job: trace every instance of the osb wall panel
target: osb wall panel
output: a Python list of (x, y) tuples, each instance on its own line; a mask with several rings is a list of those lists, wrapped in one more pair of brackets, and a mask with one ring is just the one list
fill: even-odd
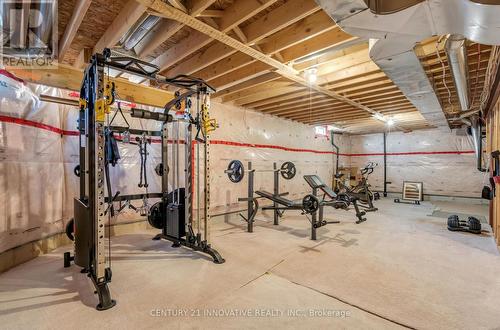
[[(489, 114), (486, 125), (487, 127), (487, 151), (490, 155), (492, 152), (500, 149), (500, 100)], [(496, 195), (490, 204), (490, 223), (493, 229), (498, 246), (500, 243), (500, 187), (497, 183), (496, 190)], [(494, 165), (491, 161), (490, 168), (490, 173), (493, 173)]]

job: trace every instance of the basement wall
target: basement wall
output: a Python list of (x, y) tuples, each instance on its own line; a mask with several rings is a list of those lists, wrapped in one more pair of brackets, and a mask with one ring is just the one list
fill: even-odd
[[(473, 146), (469, 136), (465, 134), (465, 130), (432, 129), (428, 130), (420, 130), (409, 133), (397, 132), (387, 133), (387, 181), (392, 182), (388, 186), (388, 192), (402, 192), (403, 181), (410, 181), (423, 182), (424, 195), (431, 195), (480, 198), (483, 183), (487, 181), (487, 177), (476, 169), (476, 165)], [(383, 134), (356, 135), (351, 136), (350, 142), (351, 166), (362, 167), (369, 162), (377, 162), (379, 165), (369, 179), (370, 184), (378, 191), (383, 191)]]
[[(66, 224), (73, 215), (73, 200), (78, 190), (78, 179), (72, 172), (78, 162), (77, 107), (43, 102), (37, 97), (41, 94), (67, 98), (70, 92), (44, 86), (27, 84), (0, 74), (0, 206), (0, 253), (18, 246), (63, 232)], [(242, 206), (237, 204), (237, 197), (245, 197), (247, 186), (246, 178), (238, 184), (231, 183), (224, 172), (230, 160), (239, 159), (245, 164), (251, 160), (255, 169), (272, 169), (273, 162), (277, 162), (279, 167), (285, 161), (293, 161), (297, 168), (297, 176), (291, 180), (280, 179), (280, 190), (290, 192), (290, 198), (299, 198), (310, 191), (302, 177), (305, 174), (318, 174), (327, 182), (331, 182), (334, 158), (330, 141), (325, 137), (316, 137), (312, 127), (276, 117), (213, 102), (211, 108), (211, 115), (218, 120), (220, 128), (211, 135), (211, 205), (218, 214)], [(122, 194), (131, 194), (146, 191), (137, 187), (140, 166), (138, 148), (134, 145), (119, 143), (121, 159), (118, 165), (110, 170), (114, 189)], [(148, 166), (149, 192), (160, 192), (160, 179), (153, 171), (160, 158), (160, 144), (154, 138), (149, 150)], [(255, 174), (255, 189), (273, 190), (273, 172)], [(158, 123), (130, 118), (127, 114), (127, 119), (133, 128), (159, 129)], [(129, 209), (112, 222), (124, 223), (144, 219)], [(343, 150), (349, 143), (347, 138), (337, 140)], [(114, 125), (123, 125), (124, 121), (118, 115)], [(350, 158), (343, 156), (340, 163), (347, 164)], [(140, 201), (133, 204), (140, 206)]]

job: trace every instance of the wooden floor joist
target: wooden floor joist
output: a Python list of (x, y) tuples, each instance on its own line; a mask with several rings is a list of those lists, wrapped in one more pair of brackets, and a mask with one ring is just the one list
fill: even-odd
[(383, 114), (337, 93), (315, 84), (311, 84), (292, 67), (282, 63), (243, 43), (199, 20), (167, 4), (160, 0), (137, 0), (149, 9), (153, 13), (160, 16), (181, 22), (187, 26), (208, 36), (213, 39), (218, 41), (231, 47), (238, 51), (250, 56), (256, 60), (268, 65), (273, 68), (284, 77), (304, 86), (307, 86), (316, 91), (348, 104), (354, 107), (365, 111), (379, 118), (384, 118)]

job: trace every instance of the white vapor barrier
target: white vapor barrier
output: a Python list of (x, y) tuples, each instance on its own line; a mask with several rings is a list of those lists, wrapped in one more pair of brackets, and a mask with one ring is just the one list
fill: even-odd
[[(435, 129), (431, 130), (420, 130), (409, 133), (395, 132), (387, 134), (387, 180), (392, 183), (388, 185), (388, 192), (402, 192), (403, 181), (410, 181), (423, 182), (423, 188), (424, 194), (462, 197), (480, 197), (482, 188), (487, 181), (487, 174), (480, 172), (476, 169), (476, 158), (473, 152), (473, 146), (469, 138), (463, 130), (446, 130)], [(370, 185), (379, 191), (383, 190), (383, 134), (376, 134), (351, 136), (351, 166), (363, 167), (367, 162), (376, 162), (380, 164), (369, 178)]]
[[(68, 91), (38, 85), (24, 84), (0, 73), (0, 206), (0, 253), (11, 248), (64, 231), (65, 225), (73, 215), (73, 201), (79, 192), (79, 179), (72, 173), (79, 160), (79, 141), (77, 133), (78, 108), (40, 101), (38, 95), (42, 94), (65, 98), (69, 95)], [(279, 166), (286, 161), (293, 161), (297, 168), (297, 176), (291, 180), (285, 180), (280, 175), (280, 192), (290, 191), (289, 198), (301, 198), (311, 190), (302, 177), (306, 174), (317, 174), (330, 184), (334, 166), (334, 156), (329, 138), (315, 136), (313, 127), (232, 106), (212, 102), (210, 115), (218, 120), (219, 128), (211, 135), (211, 206), (223, 211), (224, 207), (237, 204), (237, 197), (246, 197), (248, 174), (241, 183), (231, 183), (224, 172), (230, 160), (239, 159), (246, 165), (251, 160), (255, 169), (271, 170), (275, 161)], [(121, 195), (161, 191), (160, 177), (156, 175), (154, 169), (161, 159), (159, 137), (152, 137), (152, 143), (148, 147), (148, 189), (138, 187), (140, 168), (139, 146), (118, 142), (121, 158), (116, 166), (110, 168), (113, 193), (119, 190)], [(273, 190), (273, 172), (255, 174), (255, 189)], [(125, 112), (125, 117), (132, 128), (160, 130), (160, 123), (132, 118)], [(141, 216), (131, 209), (126, 208), (113, 222), (138, 220)], [(349, 139), (345, 136), (338, 136), (342, 152), (349, 147)], [(118, 114), (113, 122), (113, 126), (126, 126), (125, 120)], [(180, 167), (184, 168), (184, 147), (180, 146)], [(348, 163), (348, 156), (342, 156), (341, 165)], [(143, 206), (141, 200), (132, 202), (137, 207)], [(184, 187), (182, 170), (180, 186)], [(153, 108), (139, 105), (143, 109), (154, 110)], [(169, 128), (169, 139), (174, 133)], [(170, 184), (174, 172), (170, 171)], [(149, 200), (149, 206), (156, 200)]]
[[(279, 168), (284, 162), (290, 161), (296, 165), (297, 175), (289, 181), (279, 176), (280, 192), (289, 192), (288, 198), (292, 199), (301, 198), (311, 190), (303, 178), (307, 174), (318, 174), (326, 183), (331, 182), (333, 170), (333, 148), (326, 137), (316, 137), (313, 127), (225, 104), (212, 103), (212, 115), (218, 120), (220, 128), (212, 134), (211, 171), (211, 194), (212, 206), (230, 205), (237, 203), (238, 197), (247, 197), (247, 186), (248, 172), (240, 183), (232, 183), (224, 172), (231, 160), (240, 160), (247, 169), (247, 163), (251, 160), (253, 169), (260, 170), (272, 170), (275, 162)], [(254, 182), (254, 189), (273, 192), (273, 171), (255, 173)], [(217, 144), (219, 140), (234, 142), (236, 145)]]

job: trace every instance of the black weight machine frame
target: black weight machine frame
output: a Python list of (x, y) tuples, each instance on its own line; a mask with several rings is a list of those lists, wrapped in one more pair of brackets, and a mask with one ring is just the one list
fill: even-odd
[[(356, 224), (359, 224), (367, 220), (364, 216), (366, 215), (366, 212), (360, 210), (360, 207), (357, 203), (358, 199), (354, 197), (344, 194), (344, 197), (338, 195), (324, 182), (321, 179), (318, 175), (305, 175), (304, 179), (309, 185), (312, 189), (312, 194), (319, 198), (318, 193), (321, 191), (323, 195), (320, 200), (320, 205), (318, 210), (320, 222), (316, 223), (320, 226), (318, 228), (324, 225), (331, 223), (339, 223), (337, 222), (325, 222), (323, 219), (323, 210), (324, 206), (330, 206), (336, 209), (350, 210), (349, 209), (350, 204), (352, 203), (357, 217)], [(313, 223), (315, 220), (316, 214), (313, 212)], [(326, 199), (327, 195), (330, 200)]]
[[(248, 182), (247, 197), (238, 198), (238, 202), (247, 202), (247, 215), (245, 218), (240, 212), (240, 216), (247, 224), (247, 232), (253, 232), (253, 225), (255, 217), (258, 211), (259, 207), (258, 199), (263, 197), (256, 197), (254, 187), (254, 178), (256, 170), (252, 168), (252, 162), (248, 161), (248, 168), (246, 171), (248, 174)], [(273, 172), (273, 195), (280, 196), (285, 196), (289, 194), (289, 192), (279, 193), (279, 183), (280, 169), (278, 169), (276, 161), (273, 164), (273, 170), (259, 170), (259, 172)], [(273, 207), (275, 207), (273, 214), (273, 225), (279, 225), (279, 219), (281, 215), (278, 209), (278, 203), (275, 201), (273, 201)]]
[[(80, 93), (80, 106), (78, 126), (79, 134), (79, 169), (78, 174), (80, 182), (79, 197), (74, 199), (74, 256), (69, 252), (64, 253), (64, 266), (68, 268), (73, 260), (93, 282), (99, 302), (95, 309), (104, 310), (114, 307), (117, 303), (111, 297), (108, 285), (112, 278), (110, 254), (111, 250), (110, 241), (108, 236), (108, 254), (106, 254), (105, 229), (107, 220), (114, 215), (113, 202), (155, 198), (162, 198), (164, 225), (161, 233), (154, 239), (165, 239), (173, 242), (175, 246), (182, 246), (210, 255), (215, 263), (223, 263), (224, 259), (220, 255), (208, 242), (209, 202), (209, 133), (215, 129), (217, 125), (209, 116), (209, 95), (215, 91), (202, 80), (184, 75), (180, 75), (170, 79), (158, 75), (159, 68), (143, 61), (126, 57), (112, 57), (110, 49), (105, 49), (103, 53), (93, 55), (85, 71)], [(185, 228), (179, 228), (178, 233), (184, 232), (184, 236), (170, 234), (166, 227), (168, 210), (176, 206), (168, 202), (168, 170), (162, 170), (162, 192), (128, 195), (112, 194), (106, 148), (106, 130), (119, 133), (126, 131), (131, 133), (161, 136), (162, 146), (162, 164), (168, 165), (168, 142), (167, 124), (181, 121), (186, 121), (186, 138), (184, 142), (186, 155), (185, 172), (186, 178), (184, 207), (185, 219), (177, 219)], [(112, 69), (153, 80), (162, 85), (169, 85), (187, 90), (166, 104), (163, 112), (155, 112), (139, 109), (132, 109), (131, 113), (132, 117), (163, 121), (162, 131), (155, 132), (107, 126), (105, 121), (115, 100), (115, 84), (106, 78), (105, 68)], [(197, 199), (199, 204), (202, 194), (204, 200), (203, 219), (204, 224), (203, 237), (200, 232), (194, 233), (193, 226), (193, 198), (191, 181), (192, 173), (192, 125), (198, 129), (196, 140), (200, 157), (200, 144), (203, 145), (205, 172), (203, 183), (204, 188), (201, 196), (199, 185), (201, 180), (198, 175), (198, 190)], [(198, 99), (197, 115), (194, 119), (188, 111), (181, 118), (172, 116), (168, 111), (173, 107), (188, 99), (191, 95), (196, 95)], [(200, 211), (198, 207), (198, 230), (200, 227)], [(200, 111), (200, 97), (203, 97)], [(108, 196), (104, 196), (106, 186)]]
[[(248, 180), (247, 197), (242, 197), (238, 198), (238, 202), (247, 202), (247, 215), (246, 217), (240, 213), (240, 217), (247, 223), (247, 232), (253, 232), (253, 226), (254, 220), (259, 208), (258, 198), (264, 198), (273, 202), (272, 206), (268, 206), (262, 207), (262, 210), (273, 210), (273, 225), (279, 225), (279, 219), (283, 216), (285, 211), (292, 210), (297, 210), (301, 211), (305, 214), (309, 213), (312, 214), (313, 220), (311, 220), (311, 224), (312, 230), (311, 239), (316, 241), (316, 237), (315, 233), (316, 229), (326, 224), (322, 217), (322, 212), (319, 213), (320, 217), (319, 221), (316, 221), (316, 212), (320, 207), (320, 203), (315, 195), (306, 195), (302, 201), (303, 202), (296, 202), (282, 197), (289, 194), (289, 192), (279, 192), (279, 180), (280, 174), (283, 169), (278, 168), (277, 163), (274, 161), (272, 170), (258, 170), (252, 169), (252, 162), (248, 161)], [(254, 191), (254, 175), (256, 171), (261, 172), (273, 172), (273, 193), (265, 191)], [(304, 200), (307, 198), (311, 198), (313, 203), (317, 204), (310, 212), (304, 208)]]

